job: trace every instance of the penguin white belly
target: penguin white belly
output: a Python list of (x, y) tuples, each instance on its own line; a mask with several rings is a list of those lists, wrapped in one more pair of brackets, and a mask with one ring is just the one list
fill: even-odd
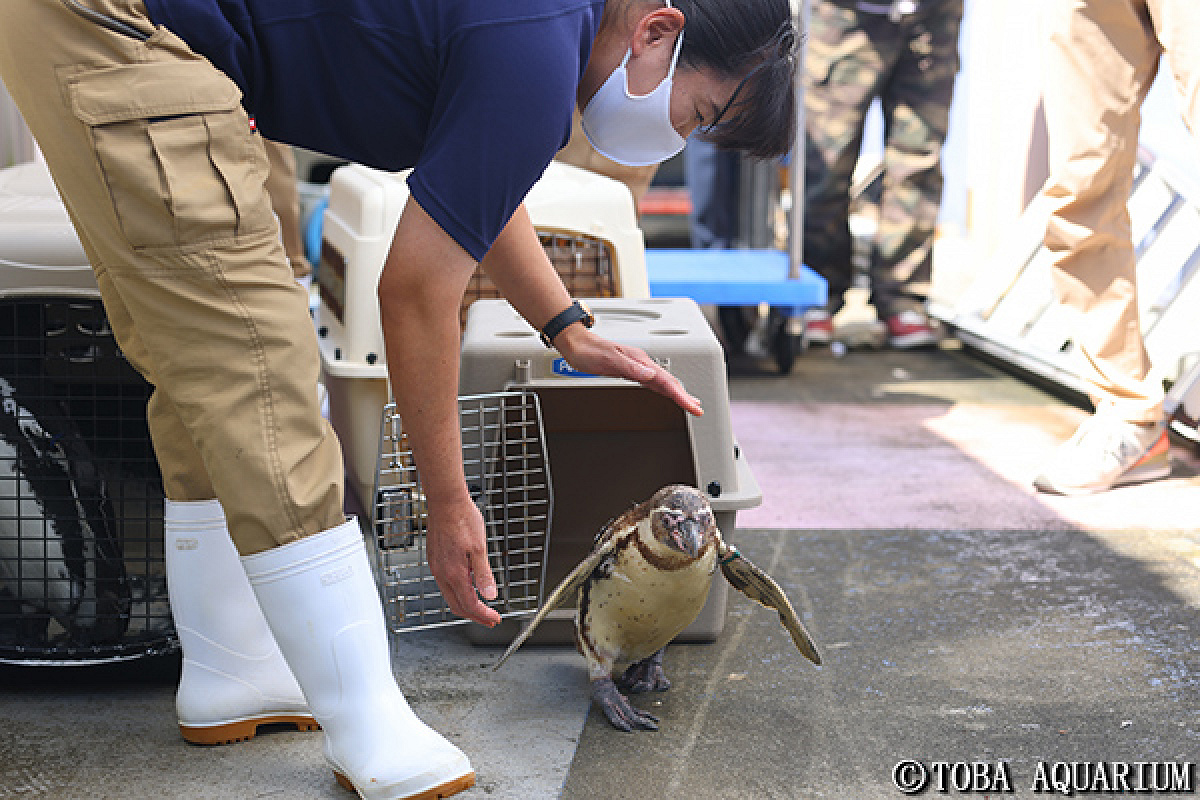
[(0, 591), (12, 595), (22, 605), (52, 614), (66, 627), (94, 627), (97, 614), (95, 570), (96, 560), (96, 539), (81, 505), (79, 489), (71, 475), (70, 466), (62, 442), (67, 434), (48, 432), (38, 418), (16, 399), (16, 391), (9, 381), (0, 376)]
[(45, 509), (36, 499), (36, 493), (17, 467), (17, 451), (7, 443), (0, 440), (0, 589), (10, 592), (19, 602), (58, 616), (70, 614), (83, 594), (82, 583), (72, 578), (62, 543), (53, 520), (44, 521)]
[(641, 558), (622, 559), (607, 579), (595, 582), (591, 587), (587, 628), (598, 655), (612, 662), (638, 661), (651, 655), (666, 645), (695, 619), (703, 608), (711, 585), (716, 553), (711, 550), (690, 565), (674, 570), (659, 570)]

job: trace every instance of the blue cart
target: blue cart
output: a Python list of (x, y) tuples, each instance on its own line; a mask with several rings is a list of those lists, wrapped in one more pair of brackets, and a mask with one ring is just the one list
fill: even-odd
[[(648, 249), (646, 253), (646, 266), (651, 295), (658, 297), (689, 297), (701, 304), (711, 304), (738, 313), (738, 307), (768, 304), (771, 309), (768, 325), (767, 345), (782, 373), (790, 372), (795, 358), (795, 340), (789, 329), (789, 318), (807, 309), (825, 305), (827, 298), (827, 282), (807, 266), (799, 265), (793, 270), (790, 253), (769, 249)], [(738, 323), (722, 318), (722, 327), (733, 327)]]

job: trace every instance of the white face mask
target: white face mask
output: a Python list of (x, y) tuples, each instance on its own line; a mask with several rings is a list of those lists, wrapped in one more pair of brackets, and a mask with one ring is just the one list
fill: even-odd
[(673, 56), (666, 78), (649, 94), (636, 96), (629, 92), (626, 65), (632, 53), (629, 49), (622, 61), (588, 103), (582, 112), (582, 128), (588, 140), (597, 151), (611, 160), (627, 166), (646, 166), (662, 162), (681, 152), (687, 142), (671, 125), (670, 104), (674, 73), (683, 41), (682, 29), (677, 39)]

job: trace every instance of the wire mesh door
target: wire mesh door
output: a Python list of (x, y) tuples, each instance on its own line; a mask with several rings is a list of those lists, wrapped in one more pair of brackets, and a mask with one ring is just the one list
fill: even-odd
[(177, 646), (168, 602), (162, 541), (163, 491), (144, 416), (150, 388), (120, 354), (99, 300), (91, 297), (0, 298), (0, 662), (25, 664), (84, 663), (118, 660), (173, 651)]
[[(504, 617), (537, 610), (543, 591), (552, 497), (538, 397), (533, 392), (506, 392), (459, 398), (464, 466), (468, 487), (486, 523), (489, 561), (498, 586), (498, 599), (490, 605)], [(392, 403), (383, 412), (379, 465), (375, 483), (372, 536), (368, 537), (389, 629), (394, 633), (466, 622), (450, 612), (429, 569), (426, 553), (427, 509), (421, 483), (402, 423)]]

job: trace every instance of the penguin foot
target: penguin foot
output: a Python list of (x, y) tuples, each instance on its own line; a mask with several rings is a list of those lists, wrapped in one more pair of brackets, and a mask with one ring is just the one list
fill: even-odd
[(671, 684), (665, 673), (662, 662), (665, 648), (642, 660), (630, 665), (616, 683), (618, 687), (628, 693), (661, 692), (669, 689)]
[(625, 732), (636, 730), (658, 730), (658, 718), (633, 706), (626, 697), (620, 693), (612, 679), (607, 677), (594, 680), (592, 684), (592, 693), (594, 701), (598, 704), (614, 727)]

